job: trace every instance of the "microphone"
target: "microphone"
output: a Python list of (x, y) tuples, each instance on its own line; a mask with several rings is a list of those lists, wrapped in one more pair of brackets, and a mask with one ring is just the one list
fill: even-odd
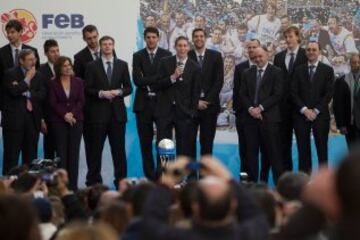
[[(184, 67), (184, 63), (179, 61), (178, 63), (177, 61), (177, 67), (183, 69), (184, 69), (185, 65)], [(179, 81), (183, 81), (182, 74), (179, 78)]]

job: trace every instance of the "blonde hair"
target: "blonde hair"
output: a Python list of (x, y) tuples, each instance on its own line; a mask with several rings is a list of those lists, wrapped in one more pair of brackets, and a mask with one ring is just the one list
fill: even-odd
[(75, 240), (73, 239), (80, 240), (118, 240), (119, 238), (116, 233), (115, 230), (106, 224), (102, 223), (99, 223), (92, 225), (87, 224), (83, 223), (76, 223), (68, 226), (61, 230), (56, 238), (56, 240)]

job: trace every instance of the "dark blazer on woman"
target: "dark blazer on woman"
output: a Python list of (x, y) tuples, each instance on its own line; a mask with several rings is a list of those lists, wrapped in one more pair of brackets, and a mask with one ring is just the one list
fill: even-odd
[(83, 121), (83, 107), (85, 102), (83, 81), (80, 78), (74, 77), (72, 79), (71, 77), (70, 95), (68, 99), (66, 95), (62, 85), (59, 79), (55, 79), (49, 83), (49, 99), (51, 108), (50, 117), (50, 121), (57, 122), (61, 122), (65, 121), (64, 119), (65, 113), (72, 112), (77, 122)]

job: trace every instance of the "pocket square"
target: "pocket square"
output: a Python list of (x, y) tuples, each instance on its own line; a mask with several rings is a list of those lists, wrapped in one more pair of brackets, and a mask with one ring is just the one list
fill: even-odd
[(19, 84), (18, 83), (17, 81), (13, 81), (12, 84), (13, 85), (15, 86)]

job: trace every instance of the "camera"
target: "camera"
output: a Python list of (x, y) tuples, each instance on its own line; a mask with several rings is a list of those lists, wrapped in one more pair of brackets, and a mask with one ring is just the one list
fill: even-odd
[(59, 161), (60, 163), (60, 158), (57, 158), (53, 159), (35, 159), (30, 165), (28, 173), (34, 175), (38, 177), (49, 186), (56, 186), (58, 182), (57, 179), (57, 174), (55, 173), (58, 167)]

